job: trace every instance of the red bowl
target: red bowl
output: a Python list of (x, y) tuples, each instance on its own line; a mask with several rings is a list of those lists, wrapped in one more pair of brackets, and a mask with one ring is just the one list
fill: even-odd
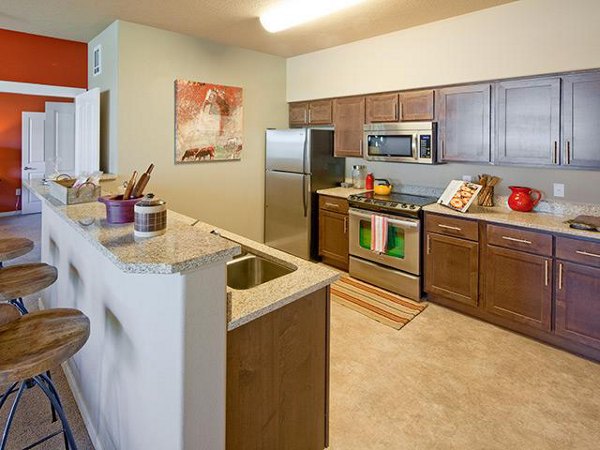
[(115, 196), (103, 196), (98, 198), (98, 201), (105, 204), (107, 213), (107, 222), (113, 224), (121, 224), (134, 222), (134, 205), (141, 200), (142, 196), (131, 199), (123, 200), (123, 195), (119, 195)]

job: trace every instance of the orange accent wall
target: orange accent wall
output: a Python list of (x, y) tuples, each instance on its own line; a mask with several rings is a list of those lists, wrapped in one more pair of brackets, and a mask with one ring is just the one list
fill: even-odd
[[(0, 80), (85, 88), (87, 87), (87, 44), (0, 29)], [(16, 189), (21, 187), (21, 113), (25, 111), (36, 112), (44, 112), (46, 101), (72, 101), (67, 99), (13, 94), (0, 94), (0, 212), (14, 211), (17, 202)]]

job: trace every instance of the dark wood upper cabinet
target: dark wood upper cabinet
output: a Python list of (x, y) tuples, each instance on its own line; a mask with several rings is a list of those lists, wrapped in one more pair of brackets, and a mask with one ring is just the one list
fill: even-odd
[(488, 245), (486, 249), (485, 272), (484, 306), (487, 311), (497, 315), (528, 326), (550, 332), (551, 326), (552, 292), (552, 259), (515, 250)]
[(437, 93), (438, 102), (437, 115), (438, 120), (440, 159), (444, 161), (469, 162), (490, 162), (491, 110), (491, 84), (480, 84), (440, 89)]
[(330, 124), (332, 123), (332, 100), (322, 100), (318, 101), (310, 102), (308, 108), (308, 123), (317, 125)]
[(400, 113), (400, 121), (430, 121), (434, 120), (434, 89), (430, 89), (426, 90), (403, 92), (399, 93)]
[(560, 90), (561, 80), (557, 78), (540, 78), (534, 79), (504, 81), (496, 83), (496, 117), (494, 162), (498, 164), (508, 164), (550, 166), (560, 164)]
[(370, 95), (365, 98), (366, 106), (366, 123), (387, 122), (395, 122), (399, 120), (398, 110), (399, 98), (397, 93), (390, 94), (386, 94)]
[(566, 76), (563, 80), (563, 137), (562, 160), (564, 165), (576, 167), (600, 168), (600, 72)]
[(301, 102), (297, 103), (289, 103), (289, 126), (301, 126), (307, 124), (308, 120), (308, 102)]
[(478, 307), (478, 266), (479, 262), (478, 253), (478, 243), (458, 238), (427, 232), (426, 237), (425, 282), (425, 291), (431, 295), (437, 295), (469, 306)]
[(339, 98), (333, 100), (333, 123), (335, 128), (334, 139), (334, 156), (343, 157), (362, 157), (363, 127), (365, 119), (365, 97), (360, 97)]
[(555, 330), (556, 334), (585, 345), (600, 349), (600, 268), (558, 260), (556, 264), (557, 279), (556, 286), (556, 309)]

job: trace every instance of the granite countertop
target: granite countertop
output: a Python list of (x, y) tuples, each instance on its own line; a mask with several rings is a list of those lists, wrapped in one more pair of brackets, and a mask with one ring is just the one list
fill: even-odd
[(591, 239), (600, 240), (600, 232), (593, 232), (573, 229), (565, 222), (576, 217), (577, 215), (586, 213), (591, 215), (595, 213), (596, 205), (578, 207), (574, 204), (572, 208), (561, 211), (549, 212), (536, 211), (527, 213), (514, 211), (505, 206), (484, 207), (476, 206), (472, 206), (467, 213), (462, 213), (451, 209), (436, 203), (423, 207), (425, 211), (464, 218), (480, 220), (495, 223), (512, 225), (546, 231), (576, 237), (582, 237)]
[[(35, 181), (30, 187), (37, 196), (63, 217), (67, 223), (94, 245), (126, 273), (172, 273), (196, 268), (204, 264), (227, 260), (241, 253), (242, 248), (258, 255), (277, 262), (295, 270), (291, 273), (247, 290), (238, 290), (227, 287), (228, 315), (228, 330), (232, 330), (322, 288), (327, 286), (339, 278), (339, 272), (322, 265), (310, 262), (271, 248), (265, 245), (169, 210), (168, 215), (168, 232), (164, 235), (150, 239), (136, 240), (133, 236), (133, 224), (109, 225), (105, 219), (105, 205), (96, 202), (77, 205), (65, 205), (50, 197), (45, 186)], [(94, 218), (94, 223), (87, 227), (80, 224), (78, 220)], [(213, 234), (212, 230), (218, 230), (220, 236)]]
[[(148, 239), (135, 238), (133, 232), (133, 224), (107, 224), (105, 205), (98, 202), (70, 205), (65, 205), (49, 195), (48, 188), (39, 181), (25, 184), (38, 198), (65, 219), (65, 222), (111, 260), (123, 271), (129, 273), (142, 273), (167, 274), (193, 270), (204, 265), (228, 260), (241, 252), (241, 246), (197, 228), (192, 228), (182, 216), (172, 211), (168, 211), (168, 225), (166, 234)], [(110, 192), (111, 185), (106, 192), (104, 183), (102, 183), (103, 193)]]
[[(340, 273), (323, 265), (307, 261), (246, 238), (224, 230), (217, 229), (221, 236), (240, 244), (242, 248), (270, 260), (278, 262), (287, 267), (296, 269), (291, 273), (252, 288), (244, 290), (237, 290), (228, 287), (228, 331), (240, 326), (331, 284), (339, 278)], [(209, 232), (216, 228), (198, 221), (193, 227)]]
[(350, 195), (358, 194), (370, 191), (366, 189), (349, 188), (337, 187), (332, 187), (334, 188), (329, 188), (317, 190), (317, 194), (326, 195), (334, 197), (345, 198), (347, 199)]

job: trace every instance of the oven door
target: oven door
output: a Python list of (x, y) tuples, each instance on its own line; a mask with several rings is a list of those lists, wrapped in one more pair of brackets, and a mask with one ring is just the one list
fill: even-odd
[(378, 161), (407, 162), (418, 162), (418, 153), (417, 144), (418, 136), (417, 132), (411, 131), (375, 131), (371, 130), (364, 133), (364, 155), (365, 160)]
[[(349, 232), (349, 246), (350, 254), (357, 257), (384, 265), (416, 275), (420, 275), (420, 230), (421, 224), (419, 219), (408, 218), (367, 211), (351, 208), (349, 212), (350, 219)], [(380, 254), (370, 250), (371, 240), (371, 215), (385, 216), (388, 220), (388, 247), (386, 253)]]

